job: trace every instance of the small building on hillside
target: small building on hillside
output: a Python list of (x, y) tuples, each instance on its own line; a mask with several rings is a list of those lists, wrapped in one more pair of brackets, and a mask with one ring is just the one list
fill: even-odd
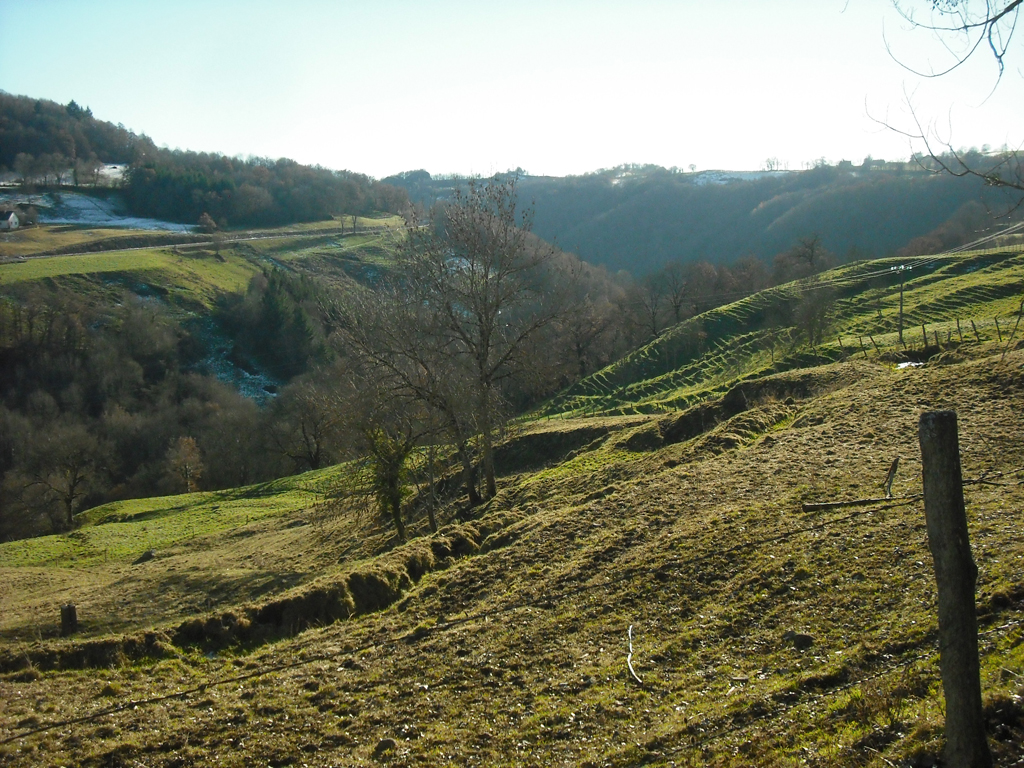
[(0, 231), (4, 231), (16, 229), (20, 226), (20, 219), (18, 213), (12, 210), (0, 210)]

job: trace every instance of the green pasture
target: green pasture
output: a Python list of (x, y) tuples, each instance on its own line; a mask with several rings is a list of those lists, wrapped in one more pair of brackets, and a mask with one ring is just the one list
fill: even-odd
[(210, 254), (193, 250), (176, 252), (172, 249), (144, 249), (139, 250), (104, 252), (79, 255), (36, 258), (21, 262), (0, 265), (0, 286), (70, 276), (107, 274), (111, 273), (130, 274), (167, 288), (173, 297), (186, 304), (200, 303), (209, 307), (219, 292), (243, 290), (257, 269), (252, 263), (236, 255), (225, 252), (220, 260)]
[[(253, 234), (272, 233), (279, 233), (283, 234), (336, 231), (339, 233), (352, 232), (352, 217), (346, 215), (323, 221), (305, 222), (270, 228), (254, 228), (246, 231)], [(376, 216), (357, 216), (355, 222), (357, 229), (378, 228), (376, 229), (401, 228), (406, 224), (402, 216), (385, 214)]]
[(149, 549), (160, 550), (190, 540), (223, 534), (259, 520), (285, 515), (308, 508), (319, 501), (345, 469), (339, 466), (242, 488), (115, 502), (91, 509), (77, 517), (80, 527), (71, 533), (0, 543), (0, 563), (7, 567), (88, 567), (110, 562), (130, 562)]
[[(921, 326), (925, 325), (931, 347), (938, 332), (940, 344), (1007, 341), (1021, 314), (1024, 291), (1024, 254), (1018, 246), (907, 260), (894, 258), (858, 262), (836, 268), (813, 278), (775, 287), (704, 313), (665, 330), (658, 338), (565, 390), (538, 410), (539, 416), (633, 413), (654, 413), (685, 406), (723, 392), (739, 379), (857, 356), (896, 356), (925, 347)], [(795, 323), (773, 321), (783, 307), (795, 308), (804, 297), (821, 286), (833, 291), (834, 298), (822, 343), (812, 350)], [(894, 269), (904, 264), (914, 265), (904, 276), (903, 345), (899, 340), (900, 273)]]
[(25, 257), (35, 254), (82, 247), (101, 240), (114, 243), (118, 240), (132, 240), (142, 236), (166, 236), (166, 232), (131, 230), (119, 228), (93, 228), (70, 225), (41, 225), (24, 227), (12, 232), (0, 234), (0, 257), (15, 258)]
[(270, 237), (244, 241), (232, 244), (239, 252), (257, 260), (265, 260), (272, 263), (277, 262), (303, 268), (297, 262), (310, 261), (305, 267), (306, 271), (322, 268), (319, 263), (326, 260), (344, 264), (385, 265), (392, 261), (401, 233), (389, 231), (384, 231), (377, 233), (343, 234), (319, 234), (299, 237), (295, 236)]
[(211, 245), (191, 245), (108, 251), (76, 255), (28, 258), (20, 261), (0, 263), (0, 286), (73, 276), (116, 274), (129, 275), (166, 289), (172, 301), (185, 306), (212, 306), (219, 293), (244, 291), (251, 277), (262, 269), (277, 267), (290, 267), (312, 274), (326, 274), (330, 272), (372, 269), (386, 264), (393, 258), (396, 235), (387, 230), (378, 234), (338, 235), (328, 234), (294, 235), (224, 243), (217, 252)]

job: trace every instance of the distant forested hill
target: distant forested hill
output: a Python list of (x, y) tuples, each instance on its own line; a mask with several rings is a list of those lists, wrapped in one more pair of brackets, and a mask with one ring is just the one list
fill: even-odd
[[(732, 174), (715, 172), (685, 173), (653, 166), (626, 167), (565, 178), (524, 176), (520, 184), (522, 194), (535, 202), (535, 233), (588, 261), (641, 276), (655, 271), (670, 262), (708, 261), (719, 265), (750, 255), (768, 259), (792, 247), (799, 239), (818, 234), (824, 247), (841, 258), (879, 256), (895, 253), (941, 227), (947, 238), (954, 228), (968, 237), (987, 220), (986, 206), (996, 211), (1003, 202), (997, 191), (985, 188), (979, 181), (892, 167), (853, 167), (848, 163), (803, 171)], [(448, 196), (459, 178), (433, 178), (425, 171), (410, 171), (384, 180), (407, 190), (413, 201), (426, 205)], [(953, 218), (959, 227), (946, 224)]]
[(133, 214), (195, 225), (204, 214), (221, 226), (268, 226), (322, 220), (341, 214), (363, 215), (376, 211), (399, 212), (409, 204), (405, 192), (361, 174), (303, 165), (287, 159), (233, 158), (213, 153), (200, 153), (158, 148), (147, 136), (134, 134), (123, 126), (95, 119), (90, 110), (70, 101), (68, 105), (0, 92), (0, 170), (12, 170), (26, 183), (47, 186), (91, 186), (99, 181), (98, 168), (105, 163), (129, 164), (123, 185), (124, 198)]
[(0, 166), (13, 170), (32, 172), (27, 160), (36, 162), (45, 156), (52, 157), (57, 154), (65, 164), (93, 158), (105, 163), (129, 163), (133, 158), (134, 147), (140, 142), (149, 140), (132, 133), (123, 126), (95, 119), (88, 108), (82, 108), (73, 101), (65, 106), (51, 101), (11, 95), (0, 91)]

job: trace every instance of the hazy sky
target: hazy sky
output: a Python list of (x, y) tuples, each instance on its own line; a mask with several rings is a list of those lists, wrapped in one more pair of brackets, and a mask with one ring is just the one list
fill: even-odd
[(907, 157), (908, 141), (874, 123), (871, 116), (907, 127), (906, 93), (923, 119), (959, 147), (1024, 143), (1024, 34), (1014, 40), (1014, 59), (995, 92), (997, 68), (983, 51), (968, 66), (941, 80), (922, 80), (901, 67), (886, 51), (885, 39), (903, 62), (920, 68), (943, 65), (949, 55), (929, 33), (908, 31), (887, 0), (544, 0), (294, 0), (288, 3), (233, 0), (0, 0), (0, 91), (90, 106), (96, 117), (118, 123), (171, 148), (278, 157), (381, 177), (406, 169), (487, 174), (521, 166), (531, 174), (566, 175), (627, 163), (722, 169), (757, 169), (771, 156), (794, 170), (821, 156), (829, 160)]

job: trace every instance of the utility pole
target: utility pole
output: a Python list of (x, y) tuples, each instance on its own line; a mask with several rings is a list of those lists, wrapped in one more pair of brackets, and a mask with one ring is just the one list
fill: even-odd
[(904, 286), (905, 272), (911, 268), (903, 264), (896, 267), (891, 267), (891, 271), (898, 271), (900, 278), (900, 292), (899, 315), (898, 327), (899, 341), (900, 345), (905, 348), (903, 337), (904, 313)]

